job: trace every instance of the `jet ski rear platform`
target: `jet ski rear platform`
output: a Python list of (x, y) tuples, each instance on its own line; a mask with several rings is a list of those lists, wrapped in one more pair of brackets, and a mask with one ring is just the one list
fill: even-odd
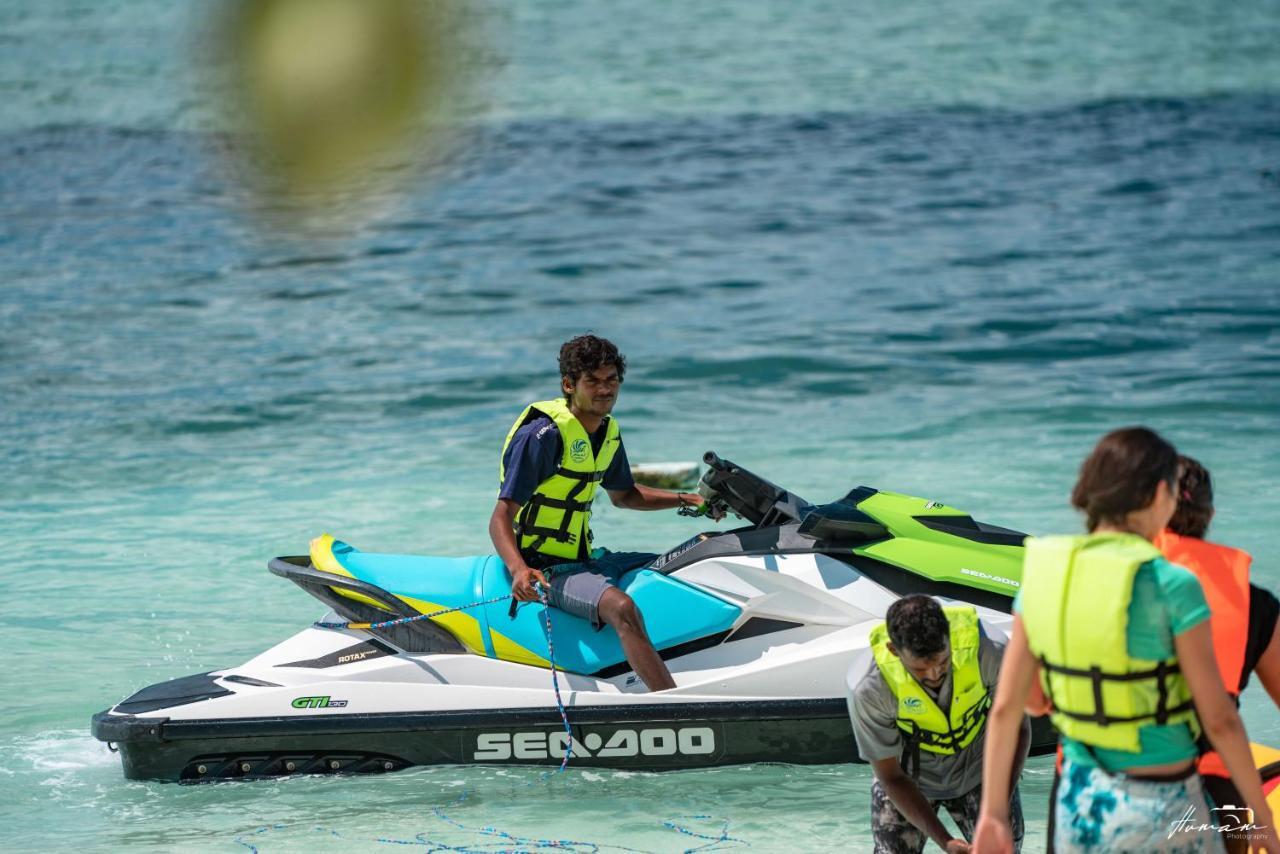
[[(1021, 534), (981, 523), (938, 503), (860, 487), (834, 504), (816, 506), (710, 454), (702, 493), (750, 523), (734, 531), (701, 533), (621, 578), (618, 585), (634, 598), (678, 687), (648, 694), (625, 661), (616, 634), (559, 611), (552, 611), (554, 650), (572, 743), (555, 704), (540, 603), (523, 604), (512, 616), (506, 600), (426, 619), (422, 615), (501, 597), (510, 591), (510, 576), (498, 557), (443, 558), (365, 553), (326, 535), (314, 541), (309, 555), (275, 558), (268, 569), (300, 586), (331, 608), (321, 622), (368, 623), (419, 617), (383, 628), (332, 628), (313, 625), (240, 666), (176, 679), (143, 689), (93, 718), (93, 735), (119, 747), (126, 777), (190, 782), (267, 777), (295, 773), (376, 773), (429, 764), (558, 764), (571, 747), (573, 765), (656, 770), (761, 762), (820, 764), (859, 760), (847, 713), (846, 680), (850, 668), (869, 665), (868, 633), (898, 597), (915, 591), (974, 604), (990, 631), (1005, 631), (1021, 565)], [(1038, 721), (1034, 739), (1036, 752), (1053, 750), (1053, 731)]]

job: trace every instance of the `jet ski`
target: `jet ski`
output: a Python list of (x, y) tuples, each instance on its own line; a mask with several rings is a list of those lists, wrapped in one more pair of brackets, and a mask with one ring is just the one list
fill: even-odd
[[(243, 664), (151, 685), (93, 717), (92, 734), (120, 752), (126, 778), (188, 782), (269, 777), (287, 774), (384, 772), (426, 764), (559, 764), (570, 750), (574, 766), (658, 770), (759, 762), (836, 763), (858, 760), (846, 706), (846, 674), (869, 661), (868, 635), (898, 597), (919, 592), (976, 606), (988, 632), (1007, 632), (1021, 571), (1024, 533), (982, 523), (940, 502), (860, 486), (833, 503), (816, 505), (708, 451), (699, 488), (709, 510), (737, 515), (745, 524), (730, 531), (703, 531), (622, 577), (618, 585), (635, 599), (653, 642), (673, 674), (676, 688), (650, 694), (630, 669), (614, 631), (552, 609), (550, 646), (541, 603), (511, 604), (509, 572), (497, 555), (452, 558), (367, 553), (326, 535), (313, 540), (308, 555), (274, 558), (267, 568), (316, 597), (331, 610), (319, 621)], [(1053, 750), (1054, 735), (1046, 722), (1035, 728), (1034, 751)]]

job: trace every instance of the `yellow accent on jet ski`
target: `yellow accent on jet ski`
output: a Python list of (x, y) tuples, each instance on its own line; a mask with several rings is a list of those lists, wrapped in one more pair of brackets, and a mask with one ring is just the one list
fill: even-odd
[(542, 667), (550, 669), (550, 661), (510, 639), (491, 627), (490, 636), (493, 643), (496, 658), (502, 660)]
[[(462, 612), (454, 612), (430, 619), (448, 630), (471, 651), (482, 656), (487, 655), (479, 621), (475, 618)], [(333, 553), (333, 546), (336, 540), (332, 535), (324, 534), (310, 542), (310, 555), (312, 564), (322, 571), (349, 578), (356, 578), (338, 560)], [(399, 599), (424, 614), (445, 609), (445, 606), (412, 597), (393, 594)], [(378, 602), (359, 593), (338, 588), (333, 588), (339, 595), (374, 606), (381, 610), (385, 610)]]
[[(326, 533), (312, 540), (310, 544), (310, 557), (312, 565), (319, 570), (343, 577), (354, 578), (355, 576), (340, 564), (333, 552), (333, 546), (336, 540), (333, 536)], [(350, 599), (370, 605), (380, 610), (386, 611), (381, 604), (371, 598), (355, 592), (339, 588), (333, 588), (336, 593)]]
[[(458, 610), (451, 613), (431, 618), (432, 622), (440, 624), (447, 629), (475, 654), (487, 656), (479, 621), (475, 618)], [(411, 597), (396, 596), (423, 614), (446, 609), (446, 606)]]

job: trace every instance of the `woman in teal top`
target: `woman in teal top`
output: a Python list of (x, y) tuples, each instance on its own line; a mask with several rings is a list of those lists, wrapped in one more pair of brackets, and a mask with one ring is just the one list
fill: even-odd
[(1177, 451), (1154, 432), (1140, 427), (1114, 431), (1103, 438), (1082, 465), (1071, 503), (1086, 514), (1089, 537), (1031, 539), (1011, 636), (991, 712), (984, 760), (983, 809), (973, 843), (978, 854), (1012, 851), (1007, 810), (1016, 728), (1036, 680), (1045, 685), (1064, 744), (1062, 783), (1053, 805), (1055, 852), (1222, 852), (1221, 835), (1212, 825), (1233, 822), (1214, 811), (1195, 774), (1196, 739), (1201, 729), (1221, 755), (1253, 815), (1249, 834), (1256, 850), (1280, 854), (1280, 846), (1239, 717), (1223, 686), (1212, 650), (1208, 607), (1196, 576), (1162, 558), (1149, 542), (1166, 526), (1176, 507)]
[[(1156, 557), (1141, 566), (1134, 577), (1132, 597), (1129, 604), (1126, 642), (1128, 654), (1133, 658), (1157, 661), (1175, 657), (1174, 637), (1208, 621), (1211, 613), (1199, 581), (1190, 571), (1171, 563), (1163, 557)], [(1197, 737), (1187, 723), (1163, 725), (1151, 724), (1140, 727), (1139, 735), (1143, 750), (1139, 753), (1090, 746), (1064, 735), (1060, 737), (1064, 757), (1078, 764), (1100, 767), (1107, 772), (1119, 772), (1133, 767), (1177, 762), (1198, 757)], [(1021, 593), (1014, 599), (1013, 612), (1021, 616)]]

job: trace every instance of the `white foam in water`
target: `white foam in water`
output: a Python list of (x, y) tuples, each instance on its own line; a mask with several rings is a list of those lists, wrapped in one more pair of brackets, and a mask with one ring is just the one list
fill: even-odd
[(22, 739), (20, 748), (15, 753), (30, 764), (35, 771), (64, 771), (118, 764), (118, 760), (106, 746), (89, 735), (71, 730), (44, 732), (29, 740)]

